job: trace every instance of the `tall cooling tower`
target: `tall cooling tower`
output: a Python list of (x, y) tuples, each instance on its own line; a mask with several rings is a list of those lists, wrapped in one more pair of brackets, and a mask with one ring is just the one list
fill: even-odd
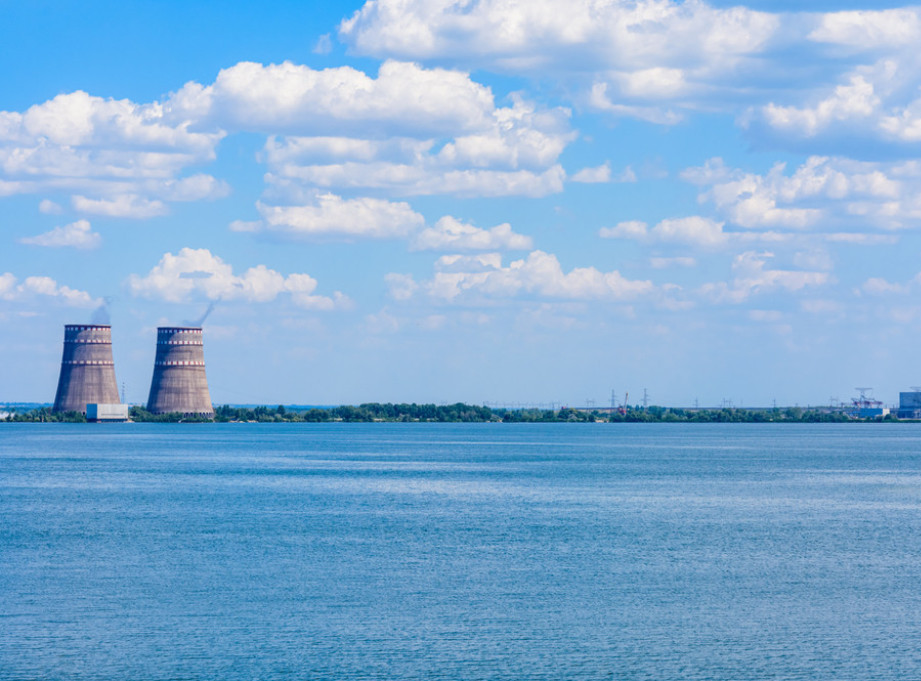
[(60, 376), (53, 408), (54, 412), (76, 411), (86, 413), (87, 403), (116, 404), (120, 402), (114, 368), (111, 339), (111, 327), (107, 325), (65, 325), (65, 334)]
[(197, 327), (159, 327), (157, 337), (157, 348), (153, 375), (147, 408), (151, 413), (160, 414), (176, 412), (187, 415), (196, 415), (210, 418), (214, 415), (207, 382), (203, 350), (202, 329)]

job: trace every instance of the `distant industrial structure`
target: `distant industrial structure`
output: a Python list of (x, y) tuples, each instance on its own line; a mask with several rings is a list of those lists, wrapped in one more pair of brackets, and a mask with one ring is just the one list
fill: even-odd
[(890, 414), (890, 409), (883, 406), (883, 402), (869, 397), (867, 393), (874, 389), (869, 387), (858, 387), (859, 397), (852, 399), (853, 408), (850, 414), (852, 418), (861, 419), (874, 419), (883, 418)]
[(184, 415), (210, 418), (214, 416), (206, 375), (203, 348), (202, 327), (159, 327), (157, 334), (157, 342), (154, 368), (147, 408), (153, 414), (179, 413)]
[(900, 401), (898, 413), (898, 418), (903, 419), (921, 419), (921, 388), (912, 386), (912, 392), (900, 392)]
[(86, 420), (89, 422), (125, 422), (129, 420), (129, 405), (124, 403), (118, 404), (110, 404), (88, 403), (86, 410)]
[(86, 414), (88, 404), (107, 404), (120, 403), (114, 367), (111, 338), (111, 327), (107, 325), (86, 324), (84, 325), (65, 325), (65, 332), (62, 361), (57, 390), (52, 412), (74, 411)]

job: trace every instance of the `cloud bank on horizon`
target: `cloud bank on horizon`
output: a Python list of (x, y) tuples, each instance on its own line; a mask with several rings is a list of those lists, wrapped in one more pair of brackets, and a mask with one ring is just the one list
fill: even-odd
[[(603, 395), (613, 382), (652, 382), (663, 401), (688, 404), (703, 391), (714, 401), (746, 386), (752, 402), (848, 388), (871, 379), (894, 390), (910, 379), (897, 367), (921, 328), (921, 237), (921, 8), (912, 6), (793, 12), (693, 0), (512, 0), (371, 0), (341, 4), (338, 23), (316, 27), (315, 50), (262, 61), (232, 55), (207, 81), (178, 72), (169, 92), (130, 97), (74, 79), (69, 89), (15, 109), (0, 102), (0, 202), (6, 205), (0, 263), (0, 320), (33, 326), (35, 337), (111, 295), (140, 328), (189, 315), (187, 308), (222, 303), (211, 319), (217, 338), (245, 337), (282, 363), (296, 358), (325, 402), (368, 399), (579, 400), (590, 390)], [(257, 399), (302, 401), (303, 375), (281, 371), (269, 386), (242, 371), (240, 389)], [(5, 353), (27, 353), (10, 332), (0, 332)], [(297, 31), (267, 10), (265, 21), (281, 31)], [(3, 391), (29, 391), (23, 373)], [(539, 368), (552, 355), (563, 365), (556, 371)], [(369, 368), (373, 357), (385, 358), (386, 369)]]

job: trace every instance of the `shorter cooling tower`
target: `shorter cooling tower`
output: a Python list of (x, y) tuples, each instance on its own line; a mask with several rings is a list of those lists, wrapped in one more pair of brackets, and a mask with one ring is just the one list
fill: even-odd
[(114, 368), (111, 339), (111, 327), (107, 325), (65, 325), (65, 334), (60, 376), (52, 412), (75, 411), (85, 413), (88, 403), (120, 403)]
[(154, 414), (178, 413), (212, 418), (214, 414), (207, 382), (203, 350), (202, 328), (197, 327), (158, 327), (156, 356), (147, 410)]

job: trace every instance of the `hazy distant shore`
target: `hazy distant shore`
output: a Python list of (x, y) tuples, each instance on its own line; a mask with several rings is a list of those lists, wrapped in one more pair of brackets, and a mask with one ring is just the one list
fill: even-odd
[[(805, 408), (795, 407), (756, 409), (732, 408), (673, 408), (657, 406), (633, 406), (611, 409), (562, 408), (558, 409), (519, 408), (515, 409), (494, 408), (458, 403), (449, 405), (419, 404), (368, 403), (355, 406), (350, 405), (322, 408), (287, 408), (283, 406), (238, 407), (227, 405), (216, 407), (214, 420), (176, 413), (155, 415), (138, 406), (130, 407), (131, 422), (147, 422), (293, 423), (358, 422), (513, 423), (625, 423), (648, 422), (679, 423), (827, 423), (857, 421), (899, 421), (895, 416), (872, 419), (859, 419), (843, 408)], [(85, 416), (79, 412), (53, 413), (48, 406), (29, 409), (8, 409), (1, 422), (86, 422)]]

